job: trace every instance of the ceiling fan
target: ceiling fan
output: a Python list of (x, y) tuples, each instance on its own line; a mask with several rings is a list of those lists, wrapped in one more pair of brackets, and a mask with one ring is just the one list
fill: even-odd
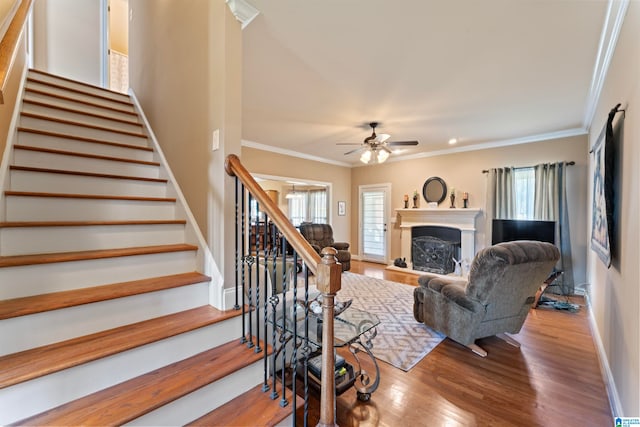
[(418, 145), (418, 141), (388, 141), (390, 134), (376, 134), (376, 128), (381, 124), (378, 122), (371, 122), (368, 124), (372, 129), (372, 134), (364, 139), (362, 143), (339, 143), (336, 145), (361, 145), (360, 147), (349, 151), (343, 154), (347, 155), (365, 150), (360, 158), (363, 163), (382, 163), (387, 160), (387, 159), (392, 152), (388, 147), (395, 146), (413, 146)]

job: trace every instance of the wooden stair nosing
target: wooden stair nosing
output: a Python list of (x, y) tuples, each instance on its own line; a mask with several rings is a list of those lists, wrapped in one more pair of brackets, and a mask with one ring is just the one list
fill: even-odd
[(134, 137), (143, 138), (145, 139), (149, 137), (145, 134), (133, 132), (102, 126), (94, 125), (89, 123), (85, 123), (76, 121), (57, 118), (21, 111), (20, 116), (26, 117), (49, 121), (64, 124), (81, 127), (97, 130), (110, 132)]
[(47, 227), (73, 227), (96, 226), (115, 226), (138, 225), (185, 225), (187, 220), (181, 219), (175, 219), (173, 220), (132, 220), (110, 221), (25, 221), (12, 221), (0, 222), (0, 228), (14, 228)]
[(16, 131), (20, 132), (31, 133), (40, 135), (85, 142), (107, 145), (112, 146), (153, 152), (154, 148), (147, 146), (141, 146), (116, 142), (108, 141), (92, 138), (74, 135), (55, 132), (45, 130), (22, 127), (18, 127)]
[(141, 123), (113, 117), (103, 115), (75, 109), (46, 103), (41, 101), (31, 100), (27, 99), (23, 99), (23, 103), (30, 104), (53, 109), (71, 113), (85, 115), (90, 117), (102, 119), (109, 120), (120, 123), (135, 126), (142, 128), (143, 126)]
[(44, 91), (29, 87), (25, 87), (25, 92), (27, 92), (50, 97), (70, 102), (73, 102), (93, 107), (111, 111), (123, 114), (135, 116), (137, 117), (138, 113), (134, 111), (124, 110), (100, 104), (94, 103), (87, 101), (75, 98), (68, 97), (54, 93)]
[(19, 144), (14, 144), (13, 148), (22, 150), (54, 154), (78, 157), (95, 159), (100, 160), (120, 162), (138, 164), (150, 166), (160, 166), (160, 162), (145, 161), (141, 160), (124, 158), (100, 155), (55, 149), (30, 146)]
[(164, 178), (159, 178), (141, 177), (109, 174), (105, 174), (89, 172), (44, 168), (21, 166), (13, 165), (9, 167), (10, 170), (31, 172), (71, 175), (109, 179), (130, 180), (163, 183), (168, 183), (168, 179)]
[[(111, 97), (93, 93), (64, 85), (46, 81), (31, 76), (27, 76), (27, 84), (29, 82), (46, 86), (61, 90), (67, 91), (102, 100), (111, 102), (122, 105), (133, 106), (130, 100), (128, 101), (117, 99)], [(120, 94), (126, 96), (128, 95)]]
[(29, 296), (9, 299), (0, 300), (0, 320), (50, 311), (119, 298), (189, 285), (209, 281), (211, 277), (195, 272), (191, 272), (118, 283)]
[(128, 94), (115, 91), (102, 87), (91, 84), (84, 82), (71, 79), (66, 77), (51, 73), (41, 70), (33, 68), (30, 68), (28, 72), (40, 74), (64, 81), (84, 86), (90, 88), (102, 91), (124, 97), (129, 98), (131, 97)]
[(113, 200), (133, 201), (154, 202), (176, 203), (176, 198), (153, 197), (128, 196), (106, 195), (83, 194), (65, 193), (32, 192), (22, 191), (15, 191), (9, 190), (5, 192), (5, 196), (24, 197), (62, 198), (75, 199)]
[[(280, 406), (279, 399), (270, 399), (271, 390), (264, 392), (261, 383), (253, 388), (216, 409), (201, 417), (185, 425), (187, 426), (228, 427), (226, 426), (243, 427), (272, 426), (276, 425), (292, 413), (292, 406), (288, 405), (284, 407)], [(304, 404), (304, 400), (300, 396), (296, 396), (296, 400), (295, 404), (297, 409), (301, 408)]]
[(256, 353), (238, 341), (230, 342), (124, 382), (20, 421), (12, 425), (120, 425), (131, 421), (192, 392), (212, 383), (263, 358), (263, 353)]
[(192, 244), (175, 244), (110, 249), (82, 251), (21, 255), (4, 256), (0, 256), (0, 268), (54, 263), (80, 261), (113, 258), (128, 256), (147, 255), (165, 253), (191, 251), (197, 251), (198, 247)]
[(48, 345), (11, 354), (0, 357), (0, 388), (4, 388), (122, 352), (204, 327), (241, 315), (241, 310), (220, 311), (211, 306), (202, 306), (191, 309), (110, 329)]

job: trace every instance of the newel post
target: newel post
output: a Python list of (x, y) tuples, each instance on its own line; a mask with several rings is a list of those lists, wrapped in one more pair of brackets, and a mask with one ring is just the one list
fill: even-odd
[(341, 288), (341, 266), (336, 260), (335, 256), (337, 252), (334, 248), (329, 247), (322, 249), (322, 259), (317, 268), (317, 288), (322, 294), (323, 321), (322, 338), (321, 396), (318, 427), (329, 427), (338, 426), (335, 422), (335, 379), (334, 336), (334, 301), (336, 294)]

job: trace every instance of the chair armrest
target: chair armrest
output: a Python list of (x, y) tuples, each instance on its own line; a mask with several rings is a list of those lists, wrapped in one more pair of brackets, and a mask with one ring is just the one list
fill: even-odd
[(466, 309), (475, 312), (478, 307), (481, 306), (478, 302), (468, 297), (465, 290), (468, 282), (454, 279), (450, 280), (443, 278), (434, 278), (429, 281), (425, 287), (435, 292), (437, 292), (449, 300)]
[(335, 242), (331, 245), (337, 250), (348, 250), (350, 245), (349, 243), (343, 242)]
[(310, 244), (315, 251), (319, 254), (321, 254), (321, 252), (322, 248), (318, 245), (314, 244)]

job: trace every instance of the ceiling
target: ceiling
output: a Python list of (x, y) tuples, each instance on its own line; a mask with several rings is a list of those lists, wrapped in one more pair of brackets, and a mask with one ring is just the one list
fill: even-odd
[[(594, 103), (592, 84), (598, 61), (600, 40), (608, 5), (606, 0), (393, 0), (334, 0), (312, 1), (288, 0), (248, 0), (260, 13), (243, 31), (243, 145), (261, 148), (347, 165), (359, 165), (359, 153), (343, 155), (357, 146), (339, 146), (335, 143), (359, 143), (372, 132), (365, 123), (379, 120), (378, 132), (391, 134), (391, 140), (419, 140), (418, 147), (407, 147), (389, 160), (432, 155), (583, 133), (588, 124), (590, 103)], [(455, 146), (448, 143), (450, 137), (459, 139)]]

